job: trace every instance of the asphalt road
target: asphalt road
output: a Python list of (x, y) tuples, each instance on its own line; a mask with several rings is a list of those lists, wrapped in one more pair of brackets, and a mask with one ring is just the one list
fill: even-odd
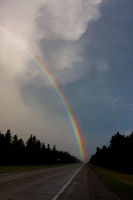
[[(10, 174), (6, 174), (0, 175), (0, 200), (54, 200), (55, 198), (61, 190), (66, 184), (74, 175), (79, 169), (81, 166), (81, 164), (77, 164), (75, 165), (69, 165), (60, 167), (56, 167), (50, 168), (31, 171), (14, 173)], [(65, 199), (70, 199), (68, 200), (74, 199), (72, 195), (75, 191), (76, 195), (77, 195), (79, 191), (78, 186), (80, 189), (80, 194), (79, 199), (84, 199), (82, 200), (90, 199), (88, 194), (84, 194), (84, 187), (89, 187), (84, 185), (87, 183), (84, 178), (86, 177), (85, 172), (85, 171), (84, 167), (81, 171), (72, 182), (76, 179), (76, 184), (69, 184), (64, 193), (63, 192), (64, 196), (58, 198)], [(82, 177), (80, 178), (78, 180), (78, 177)], [(72, 185), (72, 189), (70, 189), (71, 187)], [(67, 188), (69, 188), (68, 190), (67, 192)], [(69, 194), (68, 196), (68, 192), (69, 190)]]

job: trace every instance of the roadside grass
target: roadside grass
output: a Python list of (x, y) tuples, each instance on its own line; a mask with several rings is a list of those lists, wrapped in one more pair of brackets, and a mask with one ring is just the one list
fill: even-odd
[(17, 172), (25, 171), (30, 170), (35, 170), (40, 169), (54, 167), (58, 167), (66, 165), (64, 164), (54, 164), (52, 165), (24, 165), (20, 166), (22, 165), (18, 166), (0, 166), (0, 174), (8, 173)]
[(104, 183), (110, 187), (112, 191), (116, 193), (122, 200), (133, 200), (133, 175), (126, 174), (122, 173), (120, 173), (116, 171), (109, 170), (104, 168), (89, 164), (89, 166), (98, 176)]

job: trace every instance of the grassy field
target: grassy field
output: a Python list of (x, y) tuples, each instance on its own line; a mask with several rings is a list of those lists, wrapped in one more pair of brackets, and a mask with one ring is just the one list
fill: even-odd
[(133, 175), (125, 174), (110, 170), (105, 169), (101, 167), (98, 167), (93, 165), (89, 165), (89, 166), (99, 177), (104, 183), (110, 187), (112, 191), (113, 191), (123, 200), (133, 200)]
[(56, 164), (54, 165), (31, 165), (25, 166), (27, 165), (21, 166), (0, 166), (0, 174), (4, 173), (17, 172), (31, 170), (42, 169), (42, 168), (57, 167), (65, 165), (63, 164)]

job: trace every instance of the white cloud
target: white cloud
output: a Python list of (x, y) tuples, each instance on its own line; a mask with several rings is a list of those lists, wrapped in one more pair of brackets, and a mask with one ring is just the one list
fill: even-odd
[(86, 30), (88, 25), (88, 22), (92, 20), (96, 20), (100, 15), (99, 8), (98, 10), (98, 5), (103, 1), (101, 0), (69, 0), (65, 1), (61, 0), (51, 0), (53, 1), (48, 1), (45, 5), (41, 10), (39, 20), (42, 33), (45, 36), (49, 38), (57, 37), (57, 38), (66, 40), (70, 40), (74, 41), (79, 39)]
[[(64, 84), (77, 80), (83, 76), (84, 70), (82, 63), (81, 64), (82, 58), (82, 44), (78, 45), (78, 41), (87, 29), (89, 22), (93, 21), (98, 19), (100, 15), (99, 6), (102, 0), (69, 0), (65, 1), (61, 0), (53, 0), (51, 1), (47, 1), (43, 7), (39, 11), (36, 20), (36, 26), (38, 27), (40, 38), (40, 40), (44, 40), (51, 41), (46, 44), (41, 44), (42, 49), (42, 55), (45, 62), (52, 72), (59, 83)], [(57, 45), (54, 47), (51, 43), (56, 41), (61, 41), (61, 47)], [(50, 48), (49, 55), (45, 52), (45, 48), (47, 52), (47, 48)]]

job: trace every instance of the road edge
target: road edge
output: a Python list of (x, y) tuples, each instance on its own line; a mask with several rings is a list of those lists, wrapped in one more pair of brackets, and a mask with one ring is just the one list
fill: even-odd
[(84, 163), (76, 172), (69, 180), (61, 189), (57, 194), (52, 200), (57, 200), (59, 197), (69, 185), (75, 178), (79, 173), (81, 170), (85, 165)]

